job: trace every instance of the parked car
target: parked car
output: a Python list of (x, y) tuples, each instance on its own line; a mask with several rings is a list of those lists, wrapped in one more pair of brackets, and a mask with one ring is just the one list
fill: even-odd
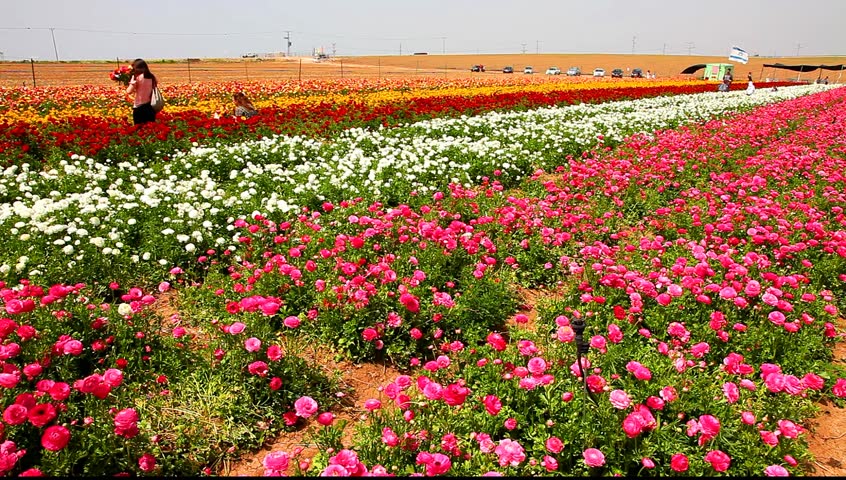
[(568, 77), (569, 76), (580, 76), (581, 72), (580, 67), (577, 67), (573, 66), (575, 67), (570, 67), (567, 72)]
[(556, 66), (551, 66), (545, 71), (546, 75), (560, 75), (561, 73), (561, 69)]
[(605, 70), (601, 68), (597, 68), (593, 70), (593, 77), (604, 77), (605, 75)]
[(619, 68), (616, 68), (612, 70), (611, 75), (612, 78), (622, 78), (623, 76), (623, 70)]
[(512, 66), (507, 66), (503, 68), (502, 72), (508, 74), (513, 73), (514, 71)]
[(526, 74), (533, 74), (533, 67), (531, 66), (526, 66), (524, 69), (523, 73)]
[(471, 68), (471, 72), (485, 72), (485, 68), (484, 65), (478, 64), (477, 65), (473, 65)]
[(644, 76), (641, 68), (636, 68), (632, 70), (631, 75), (632, 78), (643, 78)]

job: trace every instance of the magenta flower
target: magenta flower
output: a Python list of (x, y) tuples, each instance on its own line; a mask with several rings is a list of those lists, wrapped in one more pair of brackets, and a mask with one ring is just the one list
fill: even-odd
[(790, 475), (787, 469), (780, 465), (771, 465), (766, 467), (764, 471), (764, 475), (770, 477), (786, 477)]
[(488, 414), (494, 416), (498, 414), (502, 408), (502, 404), (500, 400), (497, 396), (493, 395), (488, 395), (484, 398), (483, 403)]
[(685, 454), (677, 453), (672, 456), (670, 464), (672, 470), (679, 472), (684, 472), (688, 470), (689, 464), (688, 458)]
[(704, 458), (706, 462), (710, 463), (713, 469), (718, 472), (725, 472), (730, 467), (731, 461), (730, 457), (725, 453), (719, 450), (712, 450), (707, 453)]
[(555, 454), (560, 453), (564, 447), (564, 443), (557, 437), (552, 436), (548, 438), (545, 443), (545, 446), (548, 451)]
[(152, 455), (148, 453), (144, 453), (138, 460), (138, 464), (140, 469), (145, 472), (149, 472), (153, 471), (156, 467), (156, 458)]
[(290, 457), (288, 453), (281, 451), (272, 451), (264, 457), (262, 463), (265, 469), (277, 473), (283, 473), (289, 468)]

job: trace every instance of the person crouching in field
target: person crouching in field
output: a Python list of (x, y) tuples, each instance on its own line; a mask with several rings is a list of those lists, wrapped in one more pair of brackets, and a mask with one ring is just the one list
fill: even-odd
[(258, 112), (249, 99), (243, 92), (236, 92), (233, 96), (233, 101), (236, 106), (234, 112), (235, 117), (239, 117), (250, 118), (258, 114)]
[(143, 59), (136, 59), (132, 64), (132, 77), (126, 90), (126, 94), (131, 96), (134, 95), (133, 102), (133, 121), (135, 125), (151, 122), (154, 122), (156, 118), (156, 113), (151, 104), (153, 88), (157, 86), (157, 78), (151, 73), (147, 64)]

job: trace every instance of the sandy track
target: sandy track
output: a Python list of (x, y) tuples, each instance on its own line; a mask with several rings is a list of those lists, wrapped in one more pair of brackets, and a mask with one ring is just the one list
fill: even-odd
[[(310, 58), (211, 60), (207, 59), (150, 61), (151, 70), (165, 83), (188, 83), (211, 81), (296, 80), (351, 78), (389, 78), (423, 76), (454, 78), (501, 75), (501, 68), (509, 64), (520, 76), (524, 66), (532, 65), (539, 76), (552, 65), (565, 70), (571, 66), (579, 66), (585, 75), (589, 75), (594, 68), (601, 67), (609, 74), (613, 68), (650, 70), (663, 78), (676, 76), (686, 67), (694, 64), (718, 62), (728, 63), (725, 57), (669, 55), (556, 54), (481, 54), (477, 55), (412, 55), (398, 56), (340, 57), (319, 63)], [(117, 62), (35, 62), (0, 62), (0, 86), (38, 85), (109, 85), (108, 73), (117, 66)], [(767, 77), (780, 80), (796, 79), (797, 73), (784, 70), (764, 69), (763, 63), (806, 64), (846, 64), (846, 57), (761, 58), (753, 57), (747, 65), (736, 64), (736, 78), (743, 80), (751, 72), (756, 81)], [(488, 70), (484, 73), (470, 73), (469, 68), (475, 64), (484, 64)], [(815, 80), (820, 71), (802, 73), (801, 78)], [(823, 71), (833, 82), (838, 79), (838, 72)]]

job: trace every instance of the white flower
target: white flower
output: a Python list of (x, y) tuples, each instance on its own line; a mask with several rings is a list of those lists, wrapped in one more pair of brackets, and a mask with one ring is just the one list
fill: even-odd
[(127, 303), (122, 303), (120, 304), (119, 304), (117, 309), (119, 314), (123, 316), (124, 316), (128, 315), (132, 313), (132, 309), (130, 305)]

